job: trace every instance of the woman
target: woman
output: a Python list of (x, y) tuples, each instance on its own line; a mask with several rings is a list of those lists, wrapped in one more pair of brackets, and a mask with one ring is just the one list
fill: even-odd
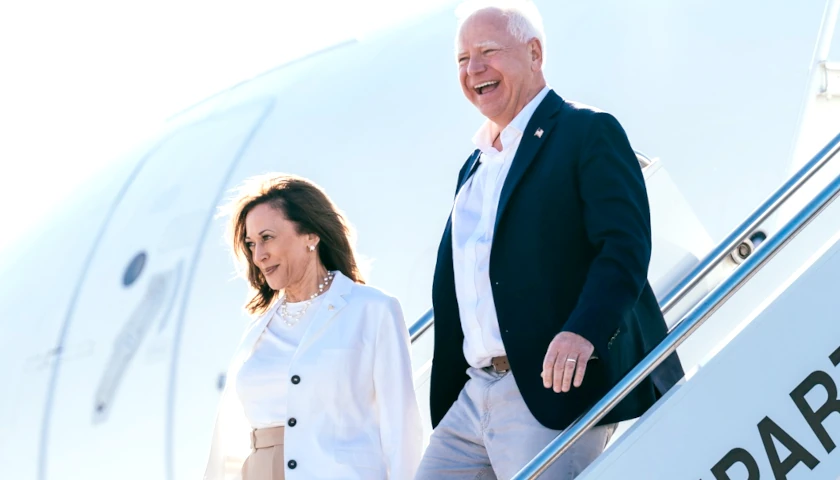
[[(348, 224), (324, 192), (310, 181), (292, 175), (274, 174), (248, 180), (231, 206), (229, 235), (236, 257), (245, 268), (253, 294), (245, 309), (257, 317), (248, 327), (230, 367), (205, 479), (235, 478), (241, 472), (241, 480), (314, 479), (412, 479), (422, 453), (422, 430), (413, 384), (407, 331), (398, 300), (363, 283), (350, 242)], [(239, 453), (250, 442), (251, 453)]]

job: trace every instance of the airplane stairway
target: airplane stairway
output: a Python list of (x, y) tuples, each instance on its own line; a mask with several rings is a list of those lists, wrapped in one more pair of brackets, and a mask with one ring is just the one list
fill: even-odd
[[(549, 464), (600, 419), (675, 349), (680, 355), (687, 376), (640, 419), (622, 424), (607, 450), (578, 478), (582, 480), (649, 479), (756, 480), (760, 478), (791, 479), (840, 479), (840, 454), (835, 444), (840, 441), (840, 289), (840, 204), (831, 203), (840, 192), (840, 175), (775, 232), (766, 236), (777, 210), (800, 191), (840, 149), (840, 133), (775, 192), (709, 254), (691, 266), (670, 259), (670, 277), (666, 275), (667, 294), (656, 293), (671, 330), (668, 337), (602, 399), (561, 434), (516, 475), (515, 479), (536, 478)], [(426, 405), (432, 340), (426, 333), (433, 327), (433, 311), (429, 311), (410, 328), (415, 366), (415, 383), (421, 405)], [(646, 174), (654, 221), (657, 197)], [(669, 281), (676, 269), (683, 278), (677, 282)]]

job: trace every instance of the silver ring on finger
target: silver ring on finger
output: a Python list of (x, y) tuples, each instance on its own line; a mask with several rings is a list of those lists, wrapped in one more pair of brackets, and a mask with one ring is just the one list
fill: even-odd
[(576, 363), (577, 361), (577, 359), (573, 358), (569, 358), (571, 357), (565, 359), (567, 360), (564, 361), (569, 362)]

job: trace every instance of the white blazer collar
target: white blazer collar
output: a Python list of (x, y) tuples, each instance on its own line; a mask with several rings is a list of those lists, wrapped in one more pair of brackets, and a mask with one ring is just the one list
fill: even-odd
[(295, 355), (295, 359), (312, 344), (324, 331), (332, 322), (335, 317), (342, 308), (347, 305), (347, 299), (355, 283), (339, 271), (336, 272), (329, 290), (324, 294), (324, 298), (302, 338)]
[[(324, 299), (306, 331), (297, 350), (295, 357), (315, 340), (331, 322), (334, 317), (347, 303), (346, 298), (352, 290), (354, 282), (337, 270), (330, 288), (324, 295)], [(251, 324), (241, 342), (232, 366), (237, 369), (250, 355), (256, 343), (279, 307), (279, 301), (277, 301), (261, 316)]]
[(264, 330), (275, 313), (280, 303), (276, 301), (267, 311), (250, 324), (242, 338), (231, 366), (231, 372), (237, 370), (247, 359), (250, 355), (257, 341)]

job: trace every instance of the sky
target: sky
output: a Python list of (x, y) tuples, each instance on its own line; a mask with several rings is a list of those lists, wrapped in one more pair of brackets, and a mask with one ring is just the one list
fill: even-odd
[(416, 2), (397, 0), (275, 0), (149, 0), (138, 2), (33, 0), (0, 3), (0, 60), (3, 66), (0, 78), (0, 222), (0, 250), (7, 247), (90, 175), (155, 132), (169, 116), (225, 88), (288, 61), (355, 36), (359, 36), (443, 6), (452, 0), (424, 0)]

